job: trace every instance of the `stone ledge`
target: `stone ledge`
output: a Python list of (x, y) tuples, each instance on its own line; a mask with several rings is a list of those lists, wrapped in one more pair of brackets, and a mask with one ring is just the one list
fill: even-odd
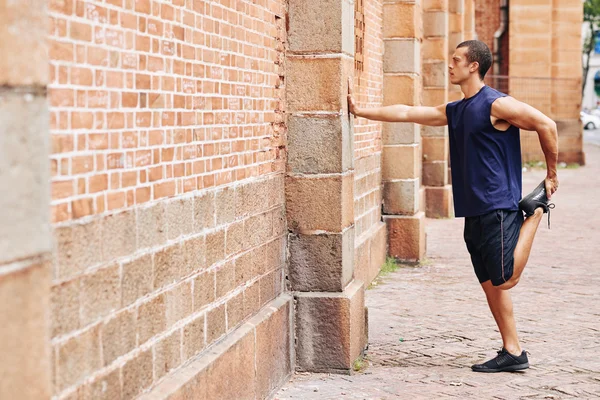
[[(291, 323), (292, 297), (288, 294), (283, 294), (262, 309), (252, 318), (206, 352), (200, 355), (183, 367), (170, 374), (149, 392), (139, 397), (140, 400), (161, 400), (165, 399), (178, 400), (189, 399), (200, 400), (209, 399), (213, 400), (234, 398), (241, 399), (267, 398), (288, 380), (292, 372), (292, 327)], [(275, 332), (282, 334), (276, 338)], [(272, 327), (278, 323), (279, 327)]]

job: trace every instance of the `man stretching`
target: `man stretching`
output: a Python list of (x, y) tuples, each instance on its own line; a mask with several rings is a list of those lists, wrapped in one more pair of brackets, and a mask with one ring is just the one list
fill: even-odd
[[(355, 107), (350, 85), (348, 97), (349, 112), (359, 117), (388, 122), (410, 122), (433, 126), (448, 125), (451, 169), (455, 217), (465, 217), (464, 238), (477, 277), (485, 293), (488, 304), (502, 336), (503, 346), (496, 357), (482, 364), (473, 365), (472, 370), (479, 372), (496, 372), (521, 370), (529, 367), (528, 358), (518, 339), (509, 289), (518, 283), (527, 262), (538, 226), (543, 216), (553, 205), (547, 203), (558, 188), (556, 165), (558, 156), (557, 131), (555, 122), (534, 108), (485, 85), (483, 79), (492, 63), (492, 55), (486, 43), (470, 39), (458, 45), (449, 64), (450, 82), (461, 86), (464, 99), (434, 107), (396, 105), (366, 109)], [(537, 131), (547, 166), (547, 177), (533, 192), (520, 201), (522, 190), (520, 134), (519, 129)]]

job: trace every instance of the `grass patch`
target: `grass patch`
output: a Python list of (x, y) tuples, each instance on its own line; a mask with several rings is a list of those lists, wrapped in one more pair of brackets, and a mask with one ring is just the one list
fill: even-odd
[(368, 364), (367, 360), (362, 356), (361, 356), (355, 360), (353, 364), (353, 370), (356, 372), (360, 372), (365, 369), (367, 368)]
[(386, 262), (382, 266), (378, 274), (372, 282), (368, 285), (367, 290), (373, 289), (376, 286), (381, 283), (381, 279), (403, 267), (415, 267), (432, 263), (427, 258), (418, 263), (399, 262), (393, 257), (387, 257)]

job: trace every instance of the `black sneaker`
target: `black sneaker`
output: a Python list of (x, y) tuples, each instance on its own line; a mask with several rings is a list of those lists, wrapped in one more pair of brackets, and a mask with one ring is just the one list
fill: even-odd
[(490, 373), (495, 372), (506, 372), (523, 370), (529, 368), (528, 358), (526, 352), (522, 351), (521, 355), (517, 356), (510, 353), (504, 348), (502, 348), (496, 357), (482, 364), (476, 364), (471, 367), (474, 372), (486, 372)]
[(548, 213), (548, 226), (550, 229), (550, 209), (553, 209), (555, 205), (553, 203), (549, 203), (549, 201), (546, 195), (545, 182), (546, 181), (542, 181), (532, 192), (520, 200), (519, 205), (520, 210), (524, 212), (526, 217), (533, 215), (535, 211), (538, 207), (542, 208), (544, 213)]

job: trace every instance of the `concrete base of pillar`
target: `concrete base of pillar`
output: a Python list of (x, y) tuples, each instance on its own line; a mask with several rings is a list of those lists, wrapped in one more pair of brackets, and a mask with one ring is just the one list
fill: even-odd
[(296, 305), (296, 367), (297, 371), (327, 372), (351, 374), (354, 361), (362, 354), (366, 346), (368, 331), (366, 327), (366, 322), (364, 302), (364, 286), (362, 281), (354, 280), (341, 293), (321, 292), (300, 292), (295, 295)]
[(453, 209), (452, 187), (449, 185), (441, 187), (427, 187), (425, 196), (426, 208), (426, 217), (431, 218), (450, 218), (454, 216)]
[(425, 219), (425, 215), (422, 211), (412, 216), (384, 216), (384, 221), (386, 222), (388, 230), (389, 246), (388, 254), (391, 256), (403, 261), (419, 261), (424, 258), (426, 250)]

